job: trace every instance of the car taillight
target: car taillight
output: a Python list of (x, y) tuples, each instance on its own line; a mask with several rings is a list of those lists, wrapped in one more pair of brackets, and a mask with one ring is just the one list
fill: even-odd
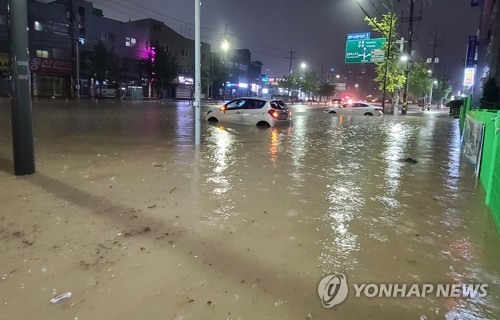
[(268, 112), (274, 119), (278, 119), (279, 115), (279, 112), (274, 110), (269, 110)]

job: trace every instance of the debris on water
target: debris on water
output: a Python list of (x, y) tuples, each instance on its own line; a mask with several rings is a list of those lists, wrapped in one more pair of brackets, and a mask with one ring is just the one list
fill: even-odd
[(405, 159), (404, 158), (404, 162), (413, 164), (417, 164), (418, 162), (418, 161), (410, 157), (409, 157)]
[(169, 193), (171, 194), (178, 188), (176, 187), (175, 187), (171, 189)]
[(56, 296), (49, 301), (52, 303), (56, 303), (64, 299), (69, 298), (73, 295), (72, 294), (71, 292), (65, 292), (61, 294)]
[(149, 205), (148, 208), (151, 209), (156, 207), (158, 205), (154, 204), (153, 205)]
[(309, 314), (306, 316), (306, 320), (312, 320), (313, 318), (311, 314)]
[(210, 300), (208, 300), (207, 303), (207, 305), (212, 305), (212, 301)]

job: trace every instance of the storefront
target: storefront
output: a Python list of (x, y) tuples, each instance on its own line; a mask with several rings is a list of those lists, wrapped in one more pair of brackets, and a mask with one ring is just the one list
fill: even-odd
[(34, 97), (71, 97), (72, 69), (72, 60), (54, 59), (40, 58), (36, 58), (31, 58), (30, 62), (32, 93)]

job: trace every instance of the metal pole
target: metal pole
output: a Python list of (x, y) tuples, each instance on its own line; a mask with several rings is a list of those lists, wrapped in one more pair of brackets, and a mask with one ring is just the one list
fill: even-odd
[(31, 94), (30, 89), (30, 83), (28, 41), (27, 0), (9, 0), (8, 5), (10, 52), (11, 90), (12, 98), (11, 102), (12, 114), (13, 158), (14, 162), (14, 171), (15, 175), (26, 175), (35, 173), (35, 164), (33, 138)]
[(77, 95), (77, 99), (80, 99), (80, 62), (79, 43), (79, 36), (76, 43), (76, 84)]
[(201, 25), (200, 21), (201, 1), (199, 0), (195, 0), (195, 99), (194, 103), (195, 113), (195, 145), (201, 145), (201, 125), (200, 121), (201, 113), (200, 107), (201, 103), (201, 48), (200, 25)]
[(209, 90), (208, 94), (210, 99), (214, 98), (213, 97), (213, 66), (214, 52), (211, 52), (211, 56), (210, 73)]
[(390, 54), (390, 50), (392, 43), (393, 16), (393, 12), (391, 10), (391, 15), (389, 32), (389, 36), (387, 49), (385, 62), (384, 81), (383, 86), (382, 107), (383, 113), (385, 113), (385, 102), (387, 87), (388, 66), (389, 62)]
[(414, 0), (411, 0), (410, 5), (410, 16), (409, 20), (408, 39), (408, 60), (407, 67), (405, 71), (406, 77), (405, 87), (404, 89), (402, 114), (405, 115), (407, 114), (408, 100), (407, 98), (408, 96), (410, 77), (410, 70), (412, 59), (412, 54), (413, 32), (414, 10)]

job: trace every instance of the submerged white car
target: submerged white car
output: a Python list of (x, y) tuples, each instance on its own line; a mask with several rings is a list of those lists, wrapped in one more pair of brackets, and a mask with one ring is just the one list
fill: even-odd
[(205, 120), (212, 122), (221, 122), (253, 125), (274, 127), (283, 124), (285, 125), (290, 123), (291, 119), (291, 112), (286, 105), (286, 104), (279, 100), (256, 98), (253, 97), (249, 98), (239, 98), (231, 101), (219, 107), (213, 108), (206, 113)]
[(341, 106), (329, 107), (324, 110), (325, 113), (338, 114), (354, 115), (377, 116), (382, 116), (383, 112), (381, 107), (372, 105), (362, 102), (358, 102), (354, 103)]

